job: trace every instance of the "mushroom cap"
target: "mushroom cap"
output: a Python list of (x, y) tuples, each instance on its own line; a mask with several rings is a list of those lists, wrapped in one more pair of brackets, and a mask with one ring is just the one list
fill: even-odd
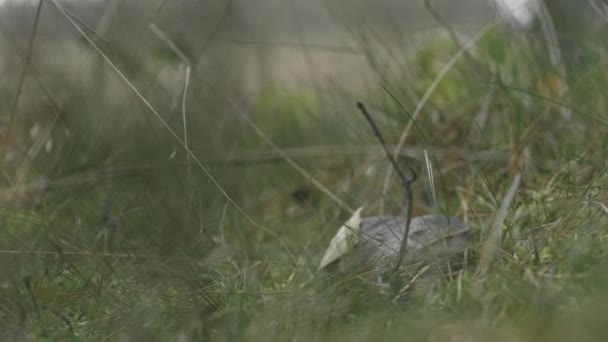
[[(348, 272), (371, 266), (378, 270), (383, 270), (389, 267), (394, 267), (399, 257), (399, 252), (406, 225), (406, 218), (402, 217), (382, 216), (373, 216), (360, 219), (360, 226), (353, 227), (352, 232), (358, 233), (358, 239), (353, 244), (351, 236), (350, 242), (351, 248), (347, 251), (341, 251), (341, 255), (334, 254), (331, 263), (321, 263), (321, 268), (336, 269), (340, 272)], [(438, 263), (452, 267), (456, 267), (462, 264), (464, 253), (471, 244), (471, 236), (468, 226), (457, 218), (440, 215), (427, 215), (415, 217), (411, 220), (406, 252), (401, 265)]]

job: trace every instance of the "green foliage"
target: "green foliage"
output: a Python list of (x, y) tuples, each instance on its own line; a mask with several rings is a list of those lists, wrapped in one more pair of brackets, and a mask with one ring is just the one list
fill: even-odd
[(506, 61), (508, 56), (508, 52), (510, 45), (509, 40), (505, 40), (504, 37), (499, 30), (491, 30), (480, 40), (478, 45), (481, 51), (487, 54), (490, 61), (499, 65), (503, 65)]
[[(298, 146), (304, 141), (310, 141), (310, 139), (318, 134), (314, 130), (319, 127), (320, 115), (320, 103), (316, 94), (309, 89), (296, 89), (294, 90), (286, 89), (280, 86), (270, 86), (260, 91), (256, 98), (254, 106), (253, 117), (258, 125), (263, 128), (272, 140), (285, 147)], [(245, 141), (244, 144), (249, 147), (260, 147), (263, 142), (256, 144), (252, 141)]]

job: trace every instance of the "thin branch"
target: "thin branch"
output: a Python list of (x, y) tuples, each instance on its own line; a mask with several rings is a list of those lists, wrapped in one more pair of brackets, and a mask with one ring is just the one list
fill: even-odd
[(407, 179), (396, 162), (395, 158), (391, 154), (388, 149), (381, 133), (363, 103), (357, 101), (357, 106), (364, 116), (370, 125), (376, 136), (382, 145), (386, 155), (400, 179), (402, 185), (406, 193), (407, 199), (407, 208), (406, 225), (399, 252), (399, 258), (394, 268), (395, 273), (399, 268), (403, 260), (407, 247), (407, 242), (409, 234), (413, 202), (413, 192), (411, 186), (412, 182), (414, 182), (416, 178), (416, 174), (410, 167), (410, 172), (413, 174)]
[[(139, 176), (146, 172), (152, 172), (170, 170), (183, 167), (185, 161), (168, 164), (142, 164), (117, 166), (79, 173), (66, 177), (50, 179), (43, 178), (29, 183), (13, 185), (0, 190), (0, 201), (7, 200), (14, 200), (15, 196), (38, 191), (52, 191), (59, 188), (94, 184), (111, 178), (115, 179), (120, 178)], [(205, 165), (215, 165), (225, 167), (238, 167), (242, 165), (262, 165), (268, 163), (285, 162), (296, 157), (307, 158), (329, 158), (353, 156), (357, 157), (369, 154), (375, 155), (380, 147), (372, 146), (348, 145), (344, 146), (314, 146), (302, 148), (281, 149), (277, 151), (246, 153), (229, 156), (214, 157), (202, 160)], [(491, 150), (481, 151), (477, 156), (468, 151), (438, 150), (432, 149), (435, 155), (444, 155), (448, 158), (462, 160), (462, 165), (468, 165), (472, 162), (481, 162), (507, 164), (509, 159), (505, 150)], [(408, 149), (401, 152), (400, 156), (405, 156), (417, 159), (423, 158), (423, 151), (419, 149)], [(388, 146), (389, 150), (394, 150), (394, 146)], [(305, 178), (309, 178), (309, 174), (302, 174)], [(553, 182), (549, 182), (548, 189)], [(564, 172), (556, 174), (560, 175)]]

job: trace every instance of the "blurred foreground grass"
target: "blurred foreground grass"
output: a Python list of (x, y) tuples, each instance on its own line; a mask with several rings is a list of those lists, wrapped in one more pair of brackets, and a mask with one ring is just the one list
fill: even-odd
[[(261, 90), (254, 101), (242, 101), (233, 94), (219, 94), (194, 72), (188, 91), (188, 146), (201, 162), (198, 166), (168, 130), (168, 126), (183, 138), (182, 108), (179, 97), (154, 82), (164, 57), (155, 55), (142, 63), (127, 62), (121, 51), (110, 51), (114, 62), (161, 114), (165, 127), (97, 55), (86, 81), (66, 82), (50, 68), (29, 74), (4, 157), (0, 195), (0, 340), (220, 340), (365, 341), (369, 340), (448, 341), (603, 341), (608, 334), (608, 280), (605, 275), (608, 246), (606, 185), (608, 78), (606, 50), (591, 37), (577, 64), (569, 67), (567, 76), (553, 70), (540, 42), (513, 38), (510, 33), (496, 28), (483, 36), (474, 49), (459, 60), (436, 86), (407, 137), (400, 162), (418, 170), (420, 177), (415, 186), (414, 214), (441, 212), (461, 217), (475, 230), (477, 254), (489, 254), (482, 268), (473, 262), (449, 279), (419, 281), (407, 303), (395, 303), (356, 275), (329, 284), (315, 269), (332, 235), (349, 214), (284, 161), (286, 154), (350, 206), (368, 205), (367, 214), (379, 213), (387, 163), (373, 135), (355, 110), (355, 100), (367, 101), (388, 141), (396, 144), (420, 100), (448, 60), (459, 51), (451, 40), (442, 40), (396, 62), (404, 68), (386, 75), (378, 66), (383, 82), (364, 99), (321, 88), (286, 89), (276, 86)], [(517, 174), (522, 178), (495, 245), (487, 238), (509, 187)], [(385, 213), (404, 214), (402, 189), (393, 180), (384, 199)], [(246, 114), (282, 151), (275, 150), (241, 118)], [(14, 100), (17, 79), (0, 89), (3, 104)], [(426, 150), (432, 161), (437, 199), (433, 198), (424, 156)], [(370, 64), (383, 66), (378, 49), (369, 47)]]

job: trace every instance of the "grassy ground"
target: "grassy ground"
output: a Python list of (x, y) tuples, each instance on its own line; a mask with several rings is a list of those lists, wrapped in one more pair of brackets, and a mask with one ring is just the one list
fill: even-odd
[[(20, 96), (14, 122), (3, 130), (2, 140), (12, 142), (3, 149), (0, 228), (0, 340), (150, 340), (431, 341), (602, 341), (607, 334), (608, 280), (605, 276), (608, 247), (606, 182), (608, 81), (606, 51), (592, 36), (576, 54), (565, 50), (566, 72), (554, 71), (541, 40), (517, 38), (498, 27), (484, 34), (473, 49), (448, 64), (461, 48), (448, 38), (395, 62), (408, 67), (384, 75), (378, 50), (370, 48), (368, 55), (383, 83), (365, 98), (353, 98), (324, 88), (288, 90), (277, 87), (262, 89), (253, 103), (235, 104), (235, 98), (214, 92), (193, 72), (188, 101), (188, 141), (191, 156), (185, 152), (182, 104), (153, 82), (162, 56), (140, 64), (115, 50), (109, 57), (151, 104), (147, 106), (100, 56), (87, 83), (68, 83), (46, 69), (35, 74), (33, 63)], [(321, 184), (350, 207), (366, 204), (368, 213), (404, 214), (402, 190), (393, 178), (384, 197), (381, 191), (388, 165), (375, 138), (354, 106), (356, 99), (366, 101), (390, 145), (396, 145), (408, 123), (415, 122), (406, 137), (399, 162), (417, 170), (420, 176), (415, 185), (414, 214), (441, 212), (462, 218), (474, 230), (476, 260), (451, 277), (414, 282), (414, 294), (405, 302), (394, 302), (357, 274), (330, 282), (315, 269), (330, 239), (350, 213), (317, 186)], [(14, 81), (1, 89), (2, 111), (11, 112), (20, 73), (15, 72)], [(425, 150), (433, 169), (432, 183), (425, 163)], [(436, 83), (442, 69), (448, 72)], [(255, 123), (257, 132), (243, 116)]]

